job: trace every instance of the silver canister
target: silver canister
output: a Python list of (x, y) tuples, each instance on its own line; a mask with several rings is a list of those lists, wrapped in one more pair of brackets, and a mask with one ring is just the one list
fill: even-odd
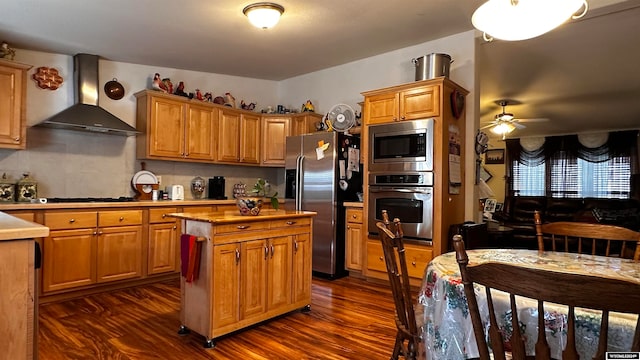
[(416, 81), (432, 79), (443, 76), (449, 78), (449, 73), (450, 65), (452, 62), (450, 55), (441, 53), (432, 53), (421, 57), (412, 59), (412, 61), (415, 67), (415, 79)]

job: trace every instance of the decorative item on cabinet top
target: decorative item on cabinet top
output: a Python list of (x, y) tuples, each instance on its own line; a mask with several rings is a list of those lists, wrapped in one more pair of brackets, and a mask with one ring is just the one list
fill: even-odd
[(16, 200), (19, 202), (31, 202), (32, 199), (37, 199), (37, 182), (30, 177), (29, 173), (24, 173), (22, 179), (17, 183), (16, 188)]
[(0, 202), (13, 202), (15, 198), (15, 188), (16, 184), (9, 178), (6, 173), (3, 173), (2, 177), (0, 180)]
[(0, 58), (6, 58), (13, 61), (16, 53), (14, 49), (10, 47), (8, 43), (5, 41), (3, 41), (0, 46)]

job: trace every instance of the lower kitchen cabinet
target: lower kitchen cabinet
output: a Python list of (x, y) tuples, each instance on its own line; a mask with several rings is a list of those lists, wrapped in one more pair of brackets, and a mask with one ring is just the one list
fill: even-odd
[(177, 212), (177, 208), (154, 208), (149, 210), (148, 248), (147, 251), (148, 256), (147, 261), (147, 274), (152, 275), (177, 271), (179, 262), (178, 224), (176, 219), (166, 216), (166, 214)]
[(44, 215), (44, 225), (50, 228), (50, 235), (43, 240), (42, 294), (88, 286), (93, 284), (142, 277), (142, 210), (114, 210), (110, 211), (47, 211)]
[(362, 208), (346, 208), (346, 235), (345, 237), (346, 241), (345, 268), (348, 270), (362, 271), (363, 248), (363, 235), (362, 228), (363, 212)]
[[(407, 263), (407, 270), (410, 280), (411, 285), (416, 286), (420, 286), (425, 269), (433, 257), (433, 251), (431, 247), (405, 242), (404, 241), (405, 255)], [(367, 276), (369, 277), (388, 280), (388, 276), (383, 252), (381, 242), (377, 239), (370, 238), (367, 242)]]

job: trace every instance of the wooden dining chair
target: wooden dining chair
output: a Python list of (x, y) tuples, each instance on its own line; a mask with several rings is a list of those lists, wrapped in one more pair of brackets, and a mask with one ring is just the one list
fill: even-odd
[[(596, 276), (572, 274), (524, 267), (508, 264), (492, 263), (474, 264), (470, 263), (462, 237), (455, 234), (453, 241), (478, 348), (481, 360), (489, 360), (490, 356), (485, 335), (485, 325), (482, 321), (474, 288), (474, 284), (484, 285), (489, 313), (488, 337), (495, 360), (510, 358), (515, 359), (525, 359), (534, 358), (525, 354), (525, 339), (521, 333), (515, 296), (521, 296), (537, 300), (538, 314), (544, 314), (544, 302), (548, 302), (568, 306), (566, 338), (567, 342), (562, 354), (562, 359), (574, 360), (579, 358), (576, 348), (576, 334), (574, 310), (577, 307), (602, 311), (598, 347), (594, 359), (603, 359), (607, 350), (608, 322), (609, 312), (640, 314), (640, 284), (633, 282)], [(511, 349), (507, 354), (501, 331), (498, 327), (491, 292), (492, 288), (509, 294), (512, 317), (511, 324), (513, 331), (509, 344)], [(535, 359), (550, 359), (550, 348), (546, 340), (544, 316), (538, 316), (537, 340), (535, 344)], [(626, 351), (640, 352), (640, 316), (636, 326), (631, 349)]]
[(540, 212), (534, 211), (534, 220), (539, 251), (560, 251), (628, 258), (640, 261), (640, 233), (626, 228), (612, 225), (576, 222), (562, 222), (542, 223)]
[(377, 222), (376, 225), (379, 230), (385, 261), (396, 312), (395, 320), (397, 329), (397, 334), (391, 359), (396, 360), (401, 354), (406, 359), (417, 359), (421, 341), (418, 324), (414, 307), (414, 302), (412, 299), (404, 247), (403, 242), (403, 233), (400, 221), (397, 217), (390, 223), (386, 210), (382, 210), (382, 222)]

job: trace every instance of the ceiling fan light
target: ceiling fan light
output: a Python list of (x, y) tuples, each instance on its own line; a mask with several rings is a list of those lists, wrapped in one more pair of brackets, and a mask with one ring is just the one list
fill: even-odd
[(489, 0), (478, 8), (472, 16), (472, 23), (477, 29), (494, 38), (510, 41), (524, 40), (536, 37), (554, 29), (569, 19), (584, 6), (584, 9), (588, 6), (586, 0)]
[(511, 113), (507, 113), (503, 112), (503, 113), (496, 115), (496, 120), (506, 121), (510, 121), (514, 119), (514, 115)]
[(284, 7), (276, 3), (264, 2), (250, 4), (244, 8), (243, 12), (247, 17), (252, 25), (259, 28), (266, 29), (274, 27), (278, 23), (281, 16), (284, 12)]
[(515, 126), (513, 124), (506, 122), (500, 122), (495, 126), (491, 128), (491, 132), (497, 135), (504, 135), (510, 133), (515, 130)]

